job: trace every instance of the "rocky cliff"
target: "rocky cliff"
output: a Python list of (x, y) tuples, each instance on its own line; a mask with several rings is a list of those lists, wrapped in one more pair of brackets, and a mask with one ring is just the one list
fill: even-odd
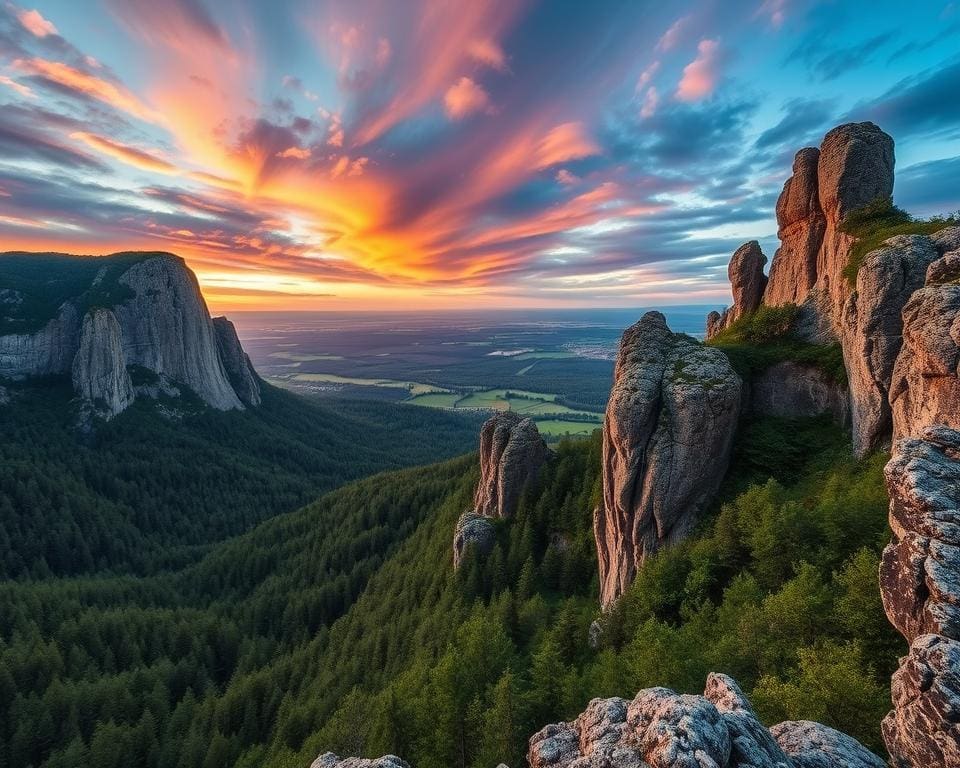
[(881, 592), (886, 613), (894, 627), (911, 643), (909, 654), (902, 658), (892, 681), (892, 710), (882, 723), (883, 736), (896, 768), (926, 768), (930, 766), (960, 766), (960, 432), (940, 426), (926, 428), (917, 436), (897, 442), (894, 455), (884, 471), (891, 504), (889, 518), (893, 536), (883, 555), (880, 572)]
[(536, 478), (551, 454), (534, 421), (511, 411), (497, 413), (485, 422), (480, 432), (480, 479), (474, 494), (474, 507), (459, 518), (454, 536), (454, 565), (458, 568), (468, 546), (476, 546), (483, 555), (489, 551), (494, 541), (494, 531), (491, 519), (508, 518), (513, 516), (525, 486)]
[(549, 725), (530, 738), (528, 760), (530, 768), (883, 768), (886, 763), (852, 738), (820, 724), (801, 721), (781, 723), (768, 730), (759, 721), (737, 683), (725, 675), (710, 674), (703, 696), (678, 694), (664, 687), (641, 690), (631, 702), (621, 698), (595, 699), (574, 722)]
[(734, 304), (722, 314), (714, 312), (708, 317), (707, 339), (711, 338), (740, 318), (755, 311), (761, 304), (767, 282), (763, 269), (767, 261), (757, 241), (750, 241), (741, 246), (734, 254), (728, 266), (728, 277), (730, 281)]
[(670, 331), (662, 314), (651, 311), (623, 334), (616, 363), (613, 386), (604, 419), (603, 456), (603, 502), (593, 515), (601, 584), (601, 604), (610, 605), (633, 580), (637, 567), (659, 547), (687, 535), (715, 493), (725, 473), (740, 410), (742, 383), (724, 353)]
[[(0, 254), (0, 274), (3, 278), (5, 299), (0, 309), (0, 325), (9, 332), (0, 333), (0, 376), (18, 380), (43, 375), (70, 375), (77, 395), (108, 419), (125, 409), (133, 399), (134, 391), (129, 372), (136, 367), (157, 377), (158, 386), (139, 388), (135, 394), (176, 393), (184, 386), (213, 408), (227, 410), (260, 403), (259, 382), (228, 320), (212, 322), (194, 275), (179, 257), (165, 253), (123, 254), (100, 257), (76, 257), (59, 254)], [(39, 284), (30, 282), (30, 269), (34, 260), (41, 260), (49, 278)], [(60, 305), (46, 317), (35, 307), (54, 293)]]

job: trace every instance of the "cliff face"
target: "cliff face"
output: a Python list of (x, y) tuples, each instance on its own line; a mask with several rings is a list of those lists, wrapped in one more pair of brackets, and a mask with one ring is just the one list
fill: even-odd
[(633, 580), (637, 567), (662, 545), (685, 537), (713, 496), (726, 471), (740, 407), (742, 383), (722, 351), (704, 346), (690, 338), (671, 333), (662, 314), (651, 311), (623, 334), (615, 370), (614, 381), (604, 421), (603, 458), (603, 503), (593, 514), (601, 583), (601, 602), (605, 607), (615, 600)]
[(120, 325), (112, 311), (102, 308), (89, 310), (83, 321), (78, 352), (73, 360), (72, 377), (74, 389), (79, 396), (93, 405), (108, 417), (118, 414), (127, 408), (135, 397), (133, 385), (125, 364)]
[(885, 471), (890, 503), (889, 518), (893, 536), (883, 555), (880, 574), (882, 599), (889, 620), (911, 645), (892, 681), (892, 710), (882, 723), (883, 736), (896, 768), (919, 768), (960, 765), (960, 432), (942, 427), (927, 427), (918, 436), (900, 441)]
[[(176, 385), (187, 386), (209, 406), (223, 410), (242, 408), (241, 399), (251, 406), (259, 403), (259, 383), (230, 323), (224, 324), (219, 334), (211, 320), (195, 277), (182, 260), (170, 254), (117, 254), (113, 256), (80, 258), (61, 255), (44, 255), (49, 270), (69, 272), (73, 293), (63, 300), (53, 317), (31, 332), (0, 334), (0, 376), (17, 379), (43, 375), (70, 375), (78, 396), (96, 406), (95, 410), (108, 418), (124, 410), (134, 398), (128, 369), (136, 365), (160, 377), (160, 386), (153, 391), (177, 392)], [(8, 299), (0, 308), (0, 320), (6, 312), (11, 319), (23, 304), (21, 291), (4, 289)], [(16, 262), (0, 254), (0, 270), (10, 269), (9, 282), (17, 281)], [(20, 263), (33, 255), (16, 254)], [(138, 394), (151, 394), (144, 387)]]

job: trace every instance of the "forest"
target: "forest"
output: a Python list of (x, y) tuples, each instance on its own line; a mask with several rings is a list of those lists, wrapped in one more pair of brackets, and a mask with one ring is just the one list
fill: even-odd
[(515, 518), (498, 523), (498, 544), (483, 562), (472, 556), (454, 573), (450, 545), (456, 519), (469, 506), (478, 474), (475, 455), (360, 480), (213, 548), (198, 563), (149, 576), (105, 575), (7, 582), (0, 587), (0, 689), (0, 764), (5, 768), (82, 766), (172, 768), (306, 766), (322, 750), (363, 755), (395, 754), (426, 768), (522, 765), (527, 737), (546, 723), (576, 715), (593, 696), (633, 695), (639, 687), (661, 685), (698, 693), (709, 670), (736, 675), (768, 724), (787, 718), (820, 719), (879, 749), (879, 719), (889, 706), (887, 681), (903, 645), (885, 620), (876, 583), (877, 561), (886, 533), (882, 456), (853, 461), (842, 432), (819, 420), (789, 422), (766, 418), (743, 425), (728, 483), (696, 536), (652, 559), (591, 642), (590, 625), (598, 616), (596, 563), (590, 515), (600, 494), (599, 439), (562, 443), (535, 487), (527, 487)]

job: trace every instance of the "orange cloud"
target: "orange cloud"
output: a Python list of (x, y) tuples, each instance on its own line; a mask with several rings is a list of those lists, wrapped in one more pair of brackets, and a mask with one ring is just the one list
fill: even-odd
[(600, 148), (594, 141), (587, 136), (583, 124), (579, 122), (568, 122), (553, 127), (539, 143), (535, 151), (535, 168), (544, 169), (556, 164), (600, 154)]
[(444, 104), (446, 113), (452, 120), (460, 120), (470, 115), (480, 112), (487, 112), (491, 110), (489, 94), (483, 88), (468, 77), (461, 77), (456, 84), (449, 88), (444, 97)]
[(54, 24), (42, 16), (38, 10), (19, 10), (17, 16), (21, 23), (30, 33), (39, 38), (58, 34), (58, 31)]
[(112, 158), (141, 169), (165, 174), (176, 175), (180, 172), (176, 166), (165, 160), (143, 150), (111, 140), (101, 136), (85, 132), (75, 132), (71, 134), (71, 138), (82, 141), (91, 147)]
[(507, 71), (506, 56), (503, 50), (496, 41), (489, 39), (474, 40), (469, 46), (468, 51), (469, 55), (477, 62), (498, 71), (502, 72)]
[(292, 146), (276, 154), (277, 158), (288, 159), (297, 159), (302, 160), (309, 159), (312, 154), (310, 149)]
[(64, 88), (97, 100), (147, 122), (160, 122), (160, 116), (140, 101), (130, 92), (124, 88), (60, 62), (36, 58), (15, 60), (13, 66), (19, 71), (48, 80)]
[(720, 55), (719, 45), (716, 40), (702, 39), (698, 46), (698, 55), (692, 62), (685, 67), (676, 94), (678, 100), (689, 102), (698, 101), (711, 94), (716, 86), (719, 77)]

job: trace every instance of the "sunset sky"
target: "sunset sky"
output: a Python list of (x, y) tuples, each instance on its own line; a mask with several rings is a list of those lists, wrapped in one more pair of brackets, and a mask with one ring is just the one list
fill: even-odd
[(960, 2), (754, 0), (680, 3), (635, 0), (37, 0), (24, 6), (0, 2), (0, 248), (102, 253), (126, 249), (169, 250), (188, 258), (214, 310), (643, 305), (724, 302), (728, 256), (743, 240), (760, 239), (769, 258), (776, 247), (773, 207), (795, 152), (840, 121), (872, 119), (897, 139), (897, 203), (917, 214), (960, 209)]

